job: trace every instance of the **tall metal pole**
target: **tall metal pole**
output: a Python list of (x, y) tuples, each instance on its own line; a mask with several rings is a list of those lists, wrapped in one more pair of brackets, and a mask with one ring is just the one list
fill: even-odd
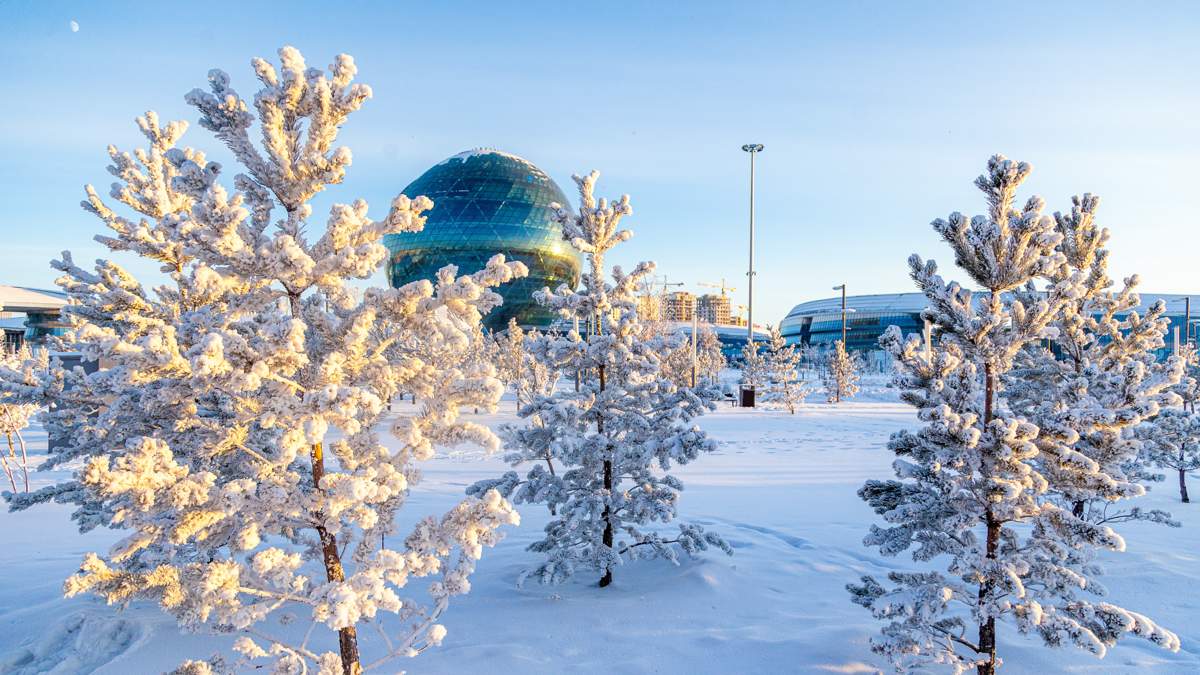
[(841, 318), (842, 322), (841, 331), (841, 338), (844, 349), (846, 346), (847, 316), (846, 299), (846, 285), (844, 282), (841, 286), (842, 293), (841, 300)]
[(1190, 296), (1185, 297), (1185, 320), (1184, 324), (1185, 328), (1185, 335), (1184, 344), (1191, 344), (1192, 334), (1190, 313)]
[(832, 287), (833, 290), (841, 290), (841, 341), (844, 348), (846, 345), (847, 321), (847, 315), (848, 311), (846, 303), (847, 299), (846, 294), (846, 284), (844, 283), (840, 285)]
[(691, 380), (691, 385), (693, 389), (697, 386), (698, 372), (698, 313), (694, 311), (692, 319), (691, 344), (692, 357)]
[(749, 245), (748, 268), (748, 341), (753, 342), (753, 287), (754, 265), (754, 237), (755, 233), (754, 202), (755, 174), (755, 152), (751, 151), (750, 156), (749, 216)]
[(753, 289), (754, 265), (755, 201), (754, 197), (755, 185), (755, 155), (764, 149), (763, 144), (747, 144), (742, 146), (742, 149), (750, 154), (749, 233), (749, 268), (747, 273), (748, 279), (747, 328), (747, 338), (749, 344), (753, 344), (754, 339), (753, 330)]

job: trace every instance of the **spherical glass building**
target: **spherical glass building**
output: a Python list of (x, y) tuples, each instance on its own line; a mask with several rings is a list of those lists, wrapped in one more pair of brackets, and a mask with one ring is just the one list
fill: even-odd
[(387, 269), (390, 284), (395, 287), (420, 279), (434, 279), (437, 270), (451, 263), (458, 266), (460, 275), (480, 271), (490, 257), (500, 252), (510, 260), (520, 260), (529, 268), (529, 276), (496, 288), (505, 301), (484, 319), (486, 327), (502, 330), (513, 317), (524, 327), (547, 327), (557, 316), (537, 304), (531, 294), (546, 287), (553, 289), (564, 283), (574, 289), (579, 281), (581, 262), (578, 253), (562, 239), (560, 227), (552, 220), (551, 202), (571, 207), (560, 187), (540, 169), (520, 157), (491, 149), (478, 149), (457, 154), (431, 168), (402, 190), (407, 197), (426, 196), (434, 202), (422, 232), (388, 235), (383, 242), (391, 252)]

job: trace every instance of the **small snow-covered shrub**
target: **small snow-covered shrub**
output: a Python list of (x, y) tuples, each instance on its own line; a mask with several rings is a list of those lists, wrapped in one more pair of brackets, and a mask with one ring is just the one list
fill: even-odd
[[(23, 433), (40, 407), (13, 393), (0, 391), (0, 434), (4, 435), (5, 447), (0, 449), (0, 465), (14, 494), (20, 489), (29, 493), (29, 461), (27, 447)], [(48, 351), (44, 349), (30, 349), (27, 344), (15, 349), (0, 348), (0, 377), (8, 377), (20, 383), (31, 382), (46, 372), (49, 366)], [(18, 488), (17, 477), (19, 472), (22, 488)]]

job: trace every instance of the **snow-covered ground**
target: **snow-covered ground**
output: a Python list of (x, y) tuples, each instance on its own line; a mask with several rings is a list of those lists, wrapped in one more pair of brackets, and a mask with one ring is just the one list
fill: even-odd
[[(738, 409), (724, 405), (700, 422), (722, 444), (719, 452), (675, 472), (686, 484), (680, 514), (724, 535), (736, 549), (732, 558), (714, 550), (675, 567), (661, 561), (638, 561), (615, 571), (615, 585), (601, 591), (586, 572), (564, 586), (514, 585), (518, 573), (536, 558), (523, 549), (538, 536), (547, 516), (536, 507), (521, 507), (523, 523), (481, 561), (469, 595), (455, 600), (442, 622), (450, 629), (444, 645), (411, 661), (394, 662), (382, 670), (430, 673), (710, 673), (807, 672), (870, 673), (887, 669), (868, 649), (868, 640), (879, 628), (864, 609), (851, 604), (843, 587), (865, 573), (879, 575), (896, 566), (911, 566), (907, 558), (882, 559), (860, 542), (874, 516), (854, 493), (865, 478), (890, 476), (890, 458), (883, 445), (892, 431), (915, 424), (914, 414), (881, 387), (867, 387), (860, 398), (836, 407), (813, 402), (793, 416), (784, 412)], [(171, 669), (185, 658), (206, 658), (233, 638), (179, 634), (173, 622), (153, 607), (135, 605), (118, 614), (94, 598), (61, 599), (60, 586), (87, 550), (103, 550), (117, 537), (107, 531), (76, 535), (66, 507), (52, 506), (0, 517), (0, 673), (153, 673)], [(1200, 673), (1200, 504), (1182, 505), (1169, 483), (1144, 498), (1145, 506), (1168, 508), (1185, 524), (1181, 530), (1146, 524), (1124, 526), (1129, 552), (1109, 557), (1107, 582), (1117, 603), (1150, 616), (1182, 636), (1182, 650), (1174, 655), (1137, 640), (1129, 640), (1099, 661), (1075, 649), (1050, 650), (1004, 626), (1000, 634), (1005, 673), (1092, 672), (1121, 673)], [(446, 511), (476, 479), (498, 475), (507, 467), (500, 461), (465, 449), (427, 463), (426, 476), (403, 511), (407, 519)], [(514, 420), (508, 400), (499, 414), (477, 417), (491, 424)], [(362, 641), (369, 660), (373, 635), (364, 629)], [(45, 440), (34, 433), (33, 447), (44, 450)]]

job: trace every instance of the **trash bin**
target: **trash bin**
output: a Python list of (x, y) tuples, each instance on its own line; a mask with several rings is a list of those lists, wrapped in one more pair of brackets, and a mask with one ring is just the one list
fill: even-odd
[(755, 390), (753, 386), (747, 385), (742, 385), (740, 388), (740, 407), (755, 407)]

